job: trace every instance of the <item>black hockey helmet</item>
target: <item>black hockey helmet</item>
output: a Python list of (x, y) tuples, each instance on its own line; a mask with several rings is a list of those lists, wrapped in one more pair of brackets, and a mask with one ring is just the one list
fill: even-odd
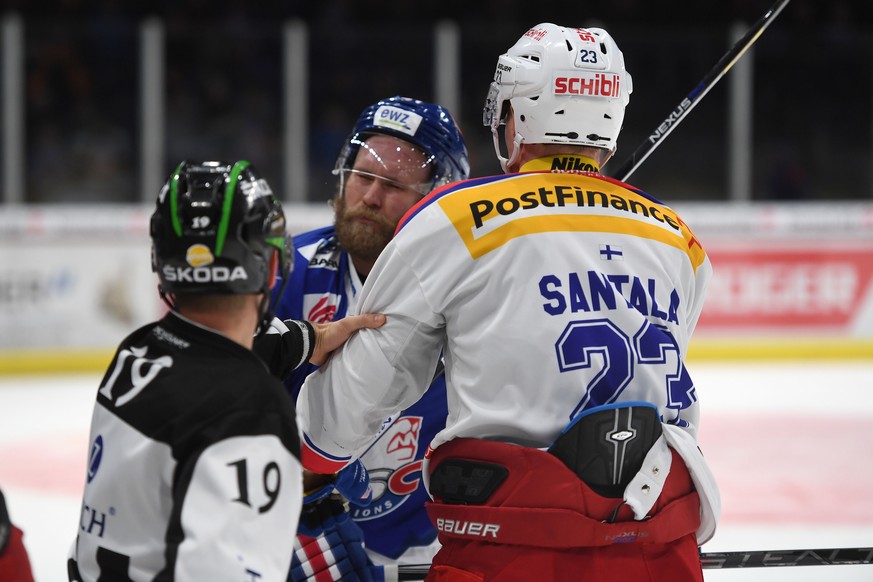
[(270, 278), (270, 262), (274, 253), (278, 253), (280, 277), (285, 281), (292, 267), (293, 251), (291, 239), (286, 233), (286, 221), (281, 205), (268, 184), (248, 161), (229, 163), (223, 161), (183, 162), (173, 172), (160, 191), (150, 225), (152, 241), (152, 270), (157, 273), (162, 296), (180, 293), (227, 294), (249, 294), (264, 293), (268, 298), (273, 282)]

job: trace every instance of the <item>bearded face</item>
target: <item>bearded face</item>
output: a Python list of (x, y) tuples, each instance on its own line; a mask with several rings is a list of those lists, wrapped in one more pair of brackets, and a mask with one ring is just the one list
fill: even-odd
[(374, 262), (391, 239), (396, 228), (398, 222), (390, 220), (375, 210), (361, 205), (350, 209), (344, 196), (339, 195), (334, 198), (335, 218), (335, 225), (339, 242), (342, 247), (360, 262)]
[(351, 256), (357, 269), (364, 275), (368, 274), (373, 263), (391, 239), (399, 221), (408, 210), (419, 201), (427, 190), (425, 184), (432, 175), (431, 161), (432, 157), (413, 144), (398, 138), (382, 134), (374, 134), (362, 142), (353, 163), (352, 167), (341, 169), (340, 191), (333, 201), (335, 210), (335, 226), (340, 244)]

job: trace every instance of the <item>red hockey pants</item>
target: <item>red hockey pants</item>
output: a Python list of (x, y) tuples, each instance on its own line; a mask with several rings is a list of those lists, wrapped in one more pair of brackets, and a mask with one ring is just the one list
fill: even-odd
[(12, 527), (6, 548), (0, 556), (0, 581), (7, 582), (34, 582), (28, 557), (23, 541), (23, 535), (21, 530), (14, 526)]
[(445, 504), (438, 498), (427, 507), (431, 520), (437, 527), (442, 548), (435, 557), (427, 582), (501, 582), (520, 581), (555, 582), (703, 582), (695, 533), (699, 523), (699, 499), (683, 461), (675, 451), (669, 476), (647, 520), (635, 521), (630, 507), (622, 504), (612, 522), (607, 524), (622, 500), (597, 495), (555, 456), (535, 449), (475, 439), (456, 439), (438, 447), (430, 461), (431, 475), (441, 461), (451, 458), (503, 465), (509, 470), (509, 476), (482, 505)]

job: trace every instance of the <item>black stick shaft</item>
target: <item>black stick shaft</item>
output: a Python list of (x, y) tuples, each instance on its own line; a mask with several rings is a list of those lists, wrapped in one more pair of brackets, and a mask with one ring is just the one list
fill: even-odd
[(700, 557), (703, 569), (743, 568), (752, 567), (831, 565), (873, 564), (873, 547), (860, 548), (800, 549), (783, 550), (743, 551), (702, 553)]
[[(873, 565), (873, 547), (854, 548), (803, 549), (738, 551), (701, 553), (700, 558), (703, 569), (747, 568), (825, 565)], [(399, 581), (423, 580), (429, 569), (429, 564), (399, 565)]]
[(624, 163), (613, 176), (619, 180), (626, 181), (651, 153), (655, 150), (689, 113), (746, 52), (788, 3), (791, 0), (779, 0), (737, 41), (700, 82), (655, 129)]

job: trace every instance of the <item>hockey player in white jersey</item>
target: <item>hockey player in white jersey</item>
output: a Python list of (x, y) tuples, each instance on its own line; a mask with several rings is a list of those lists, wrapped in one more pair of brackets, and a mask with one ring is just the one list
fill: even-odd
[(698, 391), (684, 362), (688, 343), (702, 308), (712, 266), (699, 241), (676, 212), (642, 190), (602, 175), (600, 169), (614, 153), (633, 84), (615, 40), (603, 29), (568, 28), (546, 23), (531, 28), (499, 59), (483, 112), (505, 175), (457, 182), (432, 193), (407, 214), (365, 283), (357, 309), (386, 313), (386, 326), (357, 335), (304, 385), (297, 406), (304, 437), (302, 460), (307, 469), (331, 473), (359, 455), (386, 418), (416, 402), (444, 352), (449, 413), (445, 429), (433, 439), (428, 456), (429, 515), (440, 532), (441, 550), (434, 559), (428, 580), (702, 581), (697, 546), (713, 536), (719, 513), (719, 491), (697, 445), (699, 417)]
[(285, 334), (272, 333), (273, 374), (252, 351), (254, 336), (271, 322), (270, 293), (278, 274), (287, 277), (292, 258), (283, 210), (266, 182), (248, 162), (213, 162), (181, 162), (161, 190), (151, 222), (152, 268), (158, 275), (160, 292), (171, 310), (165, 317), (132, 333), (121, 344), (97, 392), (90, 433), (90, 454), (76, 540), (68, 564), (69, 580), (100, 580), (200, 582), (207, 580), (286, 580), (293, 554), (287, 540), (295, 534), (302, 501), (302, 470), (299, 460), (299, 436), (290, 398), (275, 375), (283, 375), (307, 360), (319, 363), (358, 326), (380, 324), (381, 316), (354, 317), (317, 327), (297, 321), (290, 328), (278, 322)]

